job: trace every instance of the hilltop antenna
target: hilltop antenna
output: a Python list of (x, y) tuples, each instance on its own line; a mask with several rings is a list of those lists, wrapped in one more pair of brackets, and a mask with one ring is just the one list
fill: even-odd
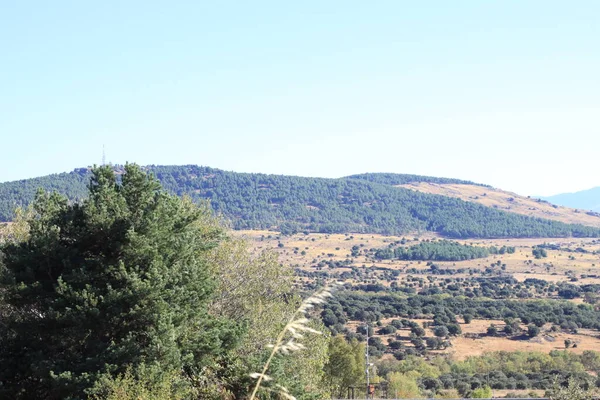
[(106, 165), (106, 157), (105, 150), (105, 146), (103, 143), (102, 156), (102, 164), (103, 166)]

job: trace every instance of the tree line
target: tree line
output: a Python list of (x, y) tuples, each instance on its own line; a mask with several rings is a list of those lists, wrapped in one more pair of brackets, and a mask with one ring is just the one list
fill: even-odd
[(508, 318), (518, 318), (525, 324), (532, 322), (541, 324), (548, 323), (567, 326), (573, 324), (577, 327), (600, 330), (600, 315), (591, 304), (575, 304), (569, 301), (561, 300), (532, 300), (524, 302), (515, 300), (470, 298), (461, 296), (453, 297), (441, 295), (406, 295), (402, 293), (392, 293), (345, 291), (340, 293), (330, 302), (324, 305), (324, 312), (330, 311), (332, 315), (340, 320), (336, 323), (333, 317), (329, 319), (340, 333), (346, 330), (343, 325), (347, 320), (370, 321), (376, 321), (387, 318), (410, 318), (429, 317), (436, 314), (453, 315), (469, 315), (477, 319), (502, 320)]

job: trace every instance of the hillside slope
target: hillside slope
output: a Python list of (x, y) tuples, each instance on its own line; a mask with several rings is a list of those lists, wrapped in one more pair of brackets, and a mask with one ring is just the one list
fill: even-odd
[[(257, 174), (236, 173), (205, 167), (188, 165), (184, 166), (152, 166), (146, 167), (156, 175), (166, 189), (178, 195), (188, 195), (195, 201), (208, 199), (215, 210), (228, 218), (235, 229), (277, 229), (287, 232), (302, 230), (320, 232), (403, 234), (418, 231), (429, 231), (456, 238), (600, 236), (600, 229), (569, 224), (510, 213), (451, 197), (420, 193), (411, 190), (354, 178), (329, 179)], [(85, 187), (88, 171), (79, 169), (69, 173), (23, 181), (0, 184), (0, 219), (9, 220), (13, 206), (30, 202), (36, 186), (57, 190), (76, 200)]]
[(497, 209), (534, 217), (550, 219), (572, 224), (579, 224), (600, 227), (600, 214), (596, 213), (552, 204), (547, 201), (522, 196), (509, 192), (489, 187), (483, 187), (476, 185), (435, 183), (425, 182), (416, 182), (400, 185), (401, 187), (418, 191), (418, 192), (448, 196), (480, 204)]
[(600, 212), (600, 187), (596, 187), (594, 188), (572, 193), (567, 193), (541, 198), (553, 203), (568, 207), (578, 208), (586, 210), (590, 210)]
[(399, 185), (411, 183), (417, 183), (422, 182), (426, 183), (447, 184), (472, 185), (474, 186), (489, 187), (489, 186), (470, 181), (452, 178), (434, 177), (410, 174), (382, 173), (364, 173), (362, 174), (351, 175), (344, 178), (351, 179), (357, 179), (387, 185)]

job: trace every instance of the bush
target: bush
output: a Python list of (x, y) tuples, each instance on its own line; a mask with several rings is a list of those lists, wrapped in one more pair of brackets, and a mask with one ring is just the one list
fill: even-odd
[(491, 398), (492, 396), (492, 391), (490, 387), (488, 386), (484, 386), (473, 390), (470, 396), (472, 398)]
[(388, 325), (386, 326), (381, 328), (378, 332), (380, 335), (386, 335), (395, 333), (397, 330), (394, 326), (390, 325)]
[(170, 400), (191, 399), (193, 393), (189, 382), (185, 382), (177, 372), (163, 372), (155, 368), (150, 368), (143, 366), (134, 374), (131, 368), (127, 368), (126, 372), (113, 378), (109, 375), (106, 375), (98, 381), (92, 390), (91, 400)]
[(528, 327), (528, 336), (532, 338), (538, 336), (540, 332), (540, 328), (537, 326), (533, 324), (530, 324)]
[(443, 338), (448, 337), (450, 332), (446, 326), (438, 326), (433, 329), (433, 331), (435, 336), (439, 338)]

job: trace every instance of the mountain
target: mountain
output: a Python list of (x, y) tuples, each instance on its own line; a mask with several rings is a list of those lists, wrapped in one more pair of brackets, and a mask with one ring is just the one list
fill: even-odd
[[(533, 237), (600, 237), (600, 229), (576, 224), (569, 224), (511, 213), (451, 197), (417, 192), (390, 184), (400, 182), (466, 182), (451, 179), (395, 174), (366, 174), (336, 179), (296, 177), (292, 176), (238, 173), (194, 165), (178, 166), (152, 166), (145, 167), (158, 178), (166, 190), (179, 195), (188, 195), (195, 201), (208, 200), (215, 211), (228, 218), (235, 229), (278, 229), (284, 232), (303, 231), (318, 232), (404, 234), (419, 231), (429, 231), (454, 238)], [(0, 220), (10, 220), (14, 206), (27, 204), (33, 199), (37, 187), (57, 191), (76, 201), (85, 197), (86, 183), (90, 173), (88, 169), (77, 169), (72, 172), (0, 184)]]
[(541, 198), (555, 204), (579, 209), (595, 211), (596, 212), (600, 212), (600, 187), (596, 187), (591, 189), (581, 191), (573, 193), (567, 193)]

